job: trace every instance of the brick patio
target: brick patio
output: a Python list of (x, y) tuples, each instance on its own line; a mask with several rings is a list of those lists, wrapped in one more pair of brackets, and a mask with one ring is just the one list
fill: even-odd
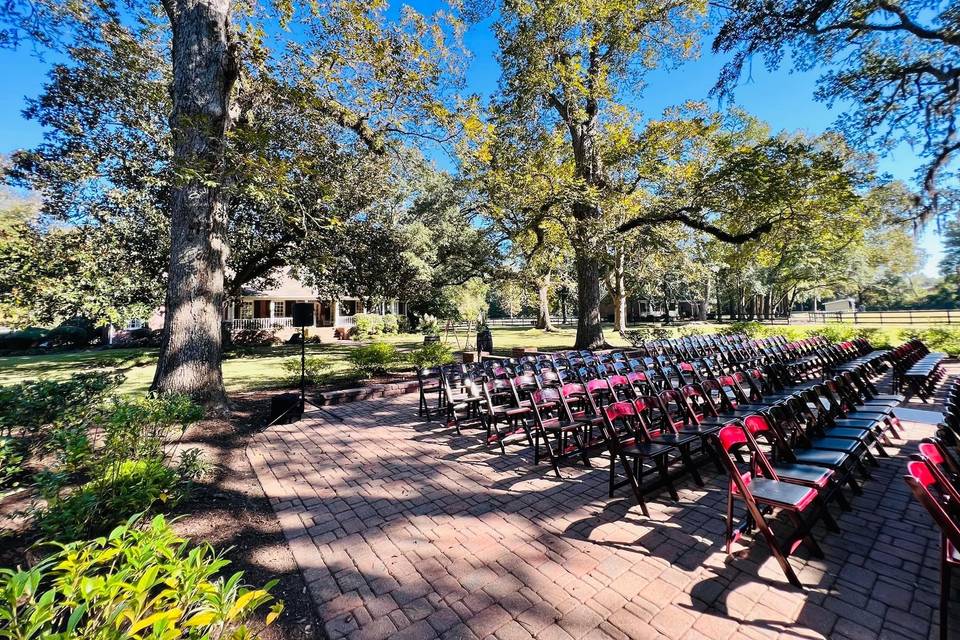
[(814, 532), (827, 557), (811, 560), (803, 550), (791, 559), (807, 589), (791, 588), (761, 540), (728, 559), (722, 547), (724, 483), (715, 473), (706, 473), (707, 487), (680, 483), (680, 502), (672, 505), (665, 495), (650, 498), (651, 519), (644, 518), (624, 489), (615, 499), (607, 498), (605, 461), (597, 460), (593, 470), (570, 466), (558, 482), (545, 463), (534, 469), (529, 453), (516, 448), (505, 456), (483, 447), (473, 429), (458, 437), (449, 428), (417, 418), (415, 394), (309, 411), (302, 422), (274, 427), (256, 436), (247, 453), (276, 511), (330, 638), (650, 638), (742, 638), (921, 639), (936, 635), (938, 537), (927, 515), (913, 500), (902, 478), (906, 456), (933, 427), (906, 422), (905, 439), (880, 464), (849, 512), (838, 514), (842, 534), (828, 534), (820, 524)]

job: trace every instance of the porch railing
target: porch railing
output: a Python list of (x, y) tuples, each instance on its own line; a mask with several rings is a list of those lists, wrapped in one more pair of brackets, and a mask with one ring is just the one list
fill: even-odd
[(356, 320), (355, 316), (338, 316), (334, 326), (341, 327), (352, 327), (356, 325)]
[(276, 317), (272, 318), (254, 318), (225, 320), (224, 325), (231, 330), (260, 330), (284, 328), (293, 326), (293, 318), (289, 317)]

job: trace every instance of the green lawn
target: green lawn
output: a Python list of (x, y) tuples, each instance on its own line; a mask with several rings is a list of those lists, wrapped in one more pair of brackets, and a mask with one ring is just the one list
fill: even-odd
[[(12, 384), (25, 379), (44, 377), (55, 379), (65, 378), (76, 372), (100, 370), (121, 371), (127, 378), (121, 390), (126, 393), (146, 393), (152, 380), (157, 353), (156, 349), (117, 348), (108, 350), (94, 349), (75, 352), (25, 356), (0, 357), (0, 385)], [(229, 355), (222, 364), (225, 384), (229, 392), (239, 392), (280, 387), (285, 386), (285, 374), (282, 367), (283, 360), (299, 358), (300, 348), (294, 344), (257, 349), (244, 356)], [(541, 350), (552, 350), (572, 347), (575, 333), (571, 328), (551, 335), (533, 328), (494, 328), (493, 337), (496, 353), (506, 354), (516, 346), (536, 347)], [(308, 356), (322, 356), (329, 360), (334, 378), (346, 378), (350, 376), (350, 367), (345, 355), (359, 343), (346, 341), (316, 345), (307, 345)], [(385, 335), (384, 340), (394, 344), (402, 351), (409, 351), (424, 341), (420, 334)], [(459, 345), (452, 334), (447, 341), (455, 351)], [(459, 336), (462, 346), (465, 336), (462, 332)], [(475, 344), (475, 336), (471, 334), (471, 344)]]
[[(44, 377), (54, 379), (65, 378), (76, 372), (101, 370), (120, 371), (127, 377), (121, 390), (126, 393), (145, 393), (150, 386), (157, 357), (157, 349), (88, 349), (90, 350), (29, 356), (10, 356), (0, 359), (0, 385), (13, 384), (21, 380)], [(238, 392), (285, 387), (283, 360), (300, 357), (300, 349), (295, 344), (253, 350), (251, 354), (240, 357), (229, 356), (223, 363), (223, 378), (229, 392)], [(543, 352), (572, 348), (576, 331), (566, 328), (554, 334), (523, 327), (495, 327), (493, 331), (494, 352), (508, 355), (513, 347), (535, 347)], [(354, 342), (336, 342), (327, 344), (307, 345), (307, 355), (328, 358), (334, 378), (348, 378), (352, 374), (345, 354), (358, 344)], [(423, 343), (423, 336), (417, 334), (385, 335), (384, 340), (394, 344), (402, 351), (408, 351)], [(449, 335), (446, 340), (454, 350), (462, 347), (465, 335), (462, 331), (459, 336)], [(619, 344), (623, 341), (615, 333), (608, 338)], [(470, 344), (476, 345), (476, 336), (471, 333)]]
[[(145, 393), (152, 379), (156, 357), (156, 349), (114, 349), (110, 350), (93, 350), (45, 355), (0, 357), (0, 385), (11, 384), (24, 379), (46, 377), (54, 379), (67, 377), (77, 371), (106, 370), (122, 371), (127, 378), (121, 390), (127, 393)], [(222, 363), (226, 387), (231, 393), (287, 386), (282, 361), (299, 357), (299, 347), (294, 345), (258, 349), (241, 357), (232, 354)], [(572, 348), (576, 330), (568, 327), (552, 334), (528, 327), (496, 327), (492, 329), (495, 355), (508, 355), (513, 347), (535, 347), (541, 351), (553, 351)], [(328, 358), (334, 378), (342, 379), (351, 377), (349, 364), (346, 359), (347, 352), (359, 343), (349, 341), (308, 346), (308, 354)], [(408, 351), (423, 343), (420, 334), (387, 335), (383, 339), (396, 345), (402, 351)], [(465, 333), (443, 337), (454, 350), (462, 349)], [(619, 346), (627, 346), (626, 342), (608, 326), (605, 334), (609, 343)], [(711, 332), (717, 325), (696, 325), (701, 332)], [(475, 335), (471, 334), (470, 344), (475, 346)], [(892, 333), (899, 330), (889, 327), (883, 327)], [(890, 335), (892, 344), (897, 337)], [(927, 328), (915, 325), (916, 329)]]

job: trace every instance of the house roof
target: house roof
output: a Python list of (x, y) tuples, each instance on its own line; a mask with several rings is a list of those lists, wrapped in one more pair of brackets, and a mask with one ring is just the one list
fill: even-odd
[(242, 287), (242, 296), (269, 298), (296, 299), (312, 300), (318, 298), (319, 294), (316, 290), (305, 285), (295, 278), (291, 276), (289, 272), (285, 270), (278, 277), (276, 286), (271, 288), (264, 288)]

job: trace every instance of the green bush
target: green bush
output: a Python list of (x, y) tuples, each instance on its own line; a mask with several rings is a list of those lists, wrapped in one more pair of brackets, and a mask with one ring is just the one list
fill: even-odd
[(124, 380), (124, 376), (97, 372), (75, 374), (63, 381), (43, 380), (33, 380), (0, 387), (0, 435), (9, 435), (16, 430), (34, 434), (43, 427), (58, 422), (76, 422), (84, 420), (104, 400), (108, 393), (116, 389)]
[(231, 341), (234, 345), (242, 347), (255, 347), (272, 346), (280, 344), (281, 340), (276, 336), (272, 330), (264, 329), (245, 329), (231, 333)]
[(944, 352), (953, 357), (960, 355), (960, 328), (948, 327), (930, 327), (922, 330), (914, 329), (913, 328), (900, 330), (900, 341), (904, 342), (918, 337), (932, 351), (937, 351)]
[(30, 327), (22, 330), (0, 333), (0, 350), (19, 350), (28, 349), (36, 346), (46, 338), (49, 333), (46, 329), (34, 327)]
[(362, 340), (379, 334), (384, 331), (384, 317), (376, 314), (359, 313), (354, 316), (355, 324), (351, 331), (351, 335), (357, 340)]
[(627, 340), (635, 347), (640, 347), (646, 342), (669, 338), (673, 335), (670, 329), (661, 327), (654, 327), (650, 328), (639, 328), (627, 331), (624, 335)]
[[(180, 484), (192, 479), (181, 479), (176, 469), (170, 468), (158, 459), (124, 461), (102, 470), (102, 474), (59, 498), (56, 493), (46, 496), (50, 504), (36, 512), (37, 524), (48, 539), (67, 540), (77, 540), (104, 532), (136, 513), (144, 512), (158, 503), (172, 506), (187, 494)], [(50, 486), (57, 489), (56, 483), (51, 482)]]
[[(319, 384), (325, 381), (329, 375), (331, 367), (329, 360), (323, 357), (317, 356), (309, 356), (305, 358), (304, 367), (305, 378), (308, 384)], [(301, 361), (299, 357), (284, 360), (281, 365), (287, 379), (292, 384), (299, 384), (301, 372)]]
[[(96, 445), (80, 462), (89, 480), (78, 487), (70, 487), (71, 477), (77, 470), (64, 459), (59, 467), (38, 475), (34, 481), (47, 504), (33, 507), (32, 511), (41, 530), (52, 539), (74, 540), (98, 534), (125, 520), (135, 513), (145, 511), (158, 504), (174, 504), (188, 494), (194, 480), (204, 472), (205, 466), (196, 448), (180, 452), (178, 461), (172, 460), (177, 451), (176, 443), (189, 424), (203, 417), (202, 409), (185, 396), (169, 395), (156, 398), (130, 399), (115, 399), (83, 424), (84, 434), (97, 431)], [(78, 444), (78, 452), (84, 449)]]
[(399, 322), (398, 317), (394, 314), (390, 313), (382, 316), (383, 328), (383, 333), (399, 333)]
[(425, 344), (411, 352), (408, 359), (416, 368), (429, 368), (454, 362), (454, 356), (450, 347), (443, 343), (437, 342)]
[(400, 358), (396, 347), (392, 344), (376, 342), (371, 344), (357, 347), (350, 350), (347, 357), (354, 369), (361, 377), (368, 378), (378, 375), (386, 374), (391, 366), (397, 363)]
[(23, 472), (23, 464), (28, 451), (25, 441), (20, 438), (5, 436), (0, 436), (0, 490), (17, 486), (19, 477)]
[(426, 314), (419, 320), (419, 330), (424, 335), (439, 335), (439, 320), (434, 316)]
[(77, 347), (86, 346), (92, 338), (91, 334), (86, 328), (70, 324), (61, 324), (47, 334), (45, 340), (53, 346), (66, 346)]
[[(160, 515), (141, 530), (131, 522), (114, 530), (106, 537), (60, 546), (60, 550), (29, 569), (0, 569), (0, 637), (14, 639), (45, 638), (115, 640), (135, 638), (154, 640), (256, 639), (259, 632), (246, 627), (252, 613), (274, 600), (269, 593), (275, 582), (258, 589), (244, 585), (242, 571), (225, 578), (218, 575), (230, 563), (206, 544), (191, 547), (185, 539), (178, 537)], [(276, 602), (265, 617), (268, 625), (282, 612), (282, 603)]]

